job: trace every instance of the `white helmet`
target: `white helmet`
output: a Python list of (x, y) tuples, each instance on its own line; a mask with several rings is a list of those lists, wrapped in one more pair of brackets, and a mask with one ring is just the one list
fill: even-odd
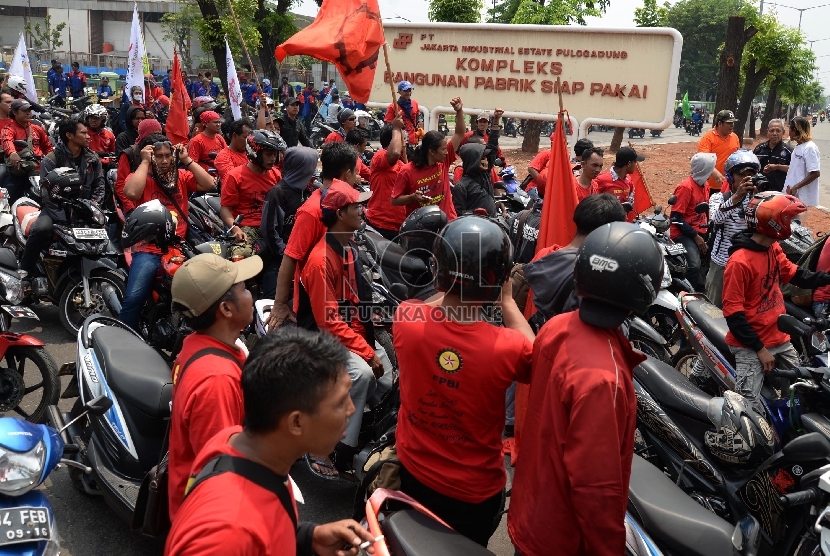
[[(273, 98), (269, 97), (267, 97), (266, 104), (267, 107), (272, 107), (274, 106), (274, 102)], [(260, 98), (258, 97), (256, 101), (257, 108), (260, 104)]]
[(26, 87), (26, 83), (23, 77), (15, 75), (10, 75), (7, 82), (7, 87), (10, 89), (25, 95), (27, 92)]
[(87, 106), (84, 112), (85, 117), (87, 118), (91, 116), (98, 117), (106, 120), (108, 113), (105, 107), (99, 104), (91, 104)]

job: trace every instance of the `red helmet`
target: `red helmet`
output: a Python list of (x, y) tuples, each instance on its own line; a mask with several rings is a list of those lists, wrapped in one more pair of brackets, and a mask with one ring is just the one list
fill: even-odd
[(794, 196), (776, 192), (764, 192), (754, 195), (746, 209), (746, 221), (749, 229), (778, 240), (785, 240), (791, 236), (791, 220), (808, 209), (801, 200)]

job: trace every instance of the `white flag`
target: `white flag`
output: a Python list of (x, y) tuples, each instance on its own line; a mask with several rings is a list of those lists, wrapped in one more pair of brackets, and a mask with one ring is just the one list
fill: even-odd
[(234, 120), (239, 120), (242, 116), (241, 106), (242, 98), (241, 88), (238, 79), (235, 65), (230, 47), (226, 38), (226, 61), (227, 73), (228, 93), (230, 105)]
[(133, 86), (141, 87), (143, 98), (145, 93), (144, 86), (144, 64), (145, 50), (143, 37), (141, 31), (137, 10), (137, 5), (134, 5), (134, 11), (131, 29), (130, 45), (128, 52), (126, 84), (126, 90), (128, 97)]
[(19, 42), (14, 54), (13, 60), (9, 70), (10, 75), (15, 75), (23, 77), (26, 87), (26, 97), (30, 100), (36, 102), (38, 98), (29, 57), (28, 56), (24, 36), (21, 31)]

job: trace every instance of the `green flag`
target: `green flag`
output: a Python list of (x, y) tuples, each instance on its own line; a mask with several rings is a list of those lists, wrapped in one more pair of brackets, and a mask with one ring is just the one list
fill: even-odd
[(682, 100), (682, 108), (685, 119), (690, 119), (692, 115), (692, 111), (690, 105), (688, 97), (688, 92), (686, 92)]

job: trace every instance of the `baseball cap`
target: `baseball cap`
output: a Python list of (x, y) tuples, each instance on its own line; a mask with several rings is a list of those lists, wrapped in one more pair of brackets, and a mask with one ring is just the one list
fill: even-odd
[(336, 181), (329, 187), (321, 201), (321, 207), (333, 211), (338, 210), (348, 205), (356, 203), (362, 203), (368, 201), (373, 192), (360, 192), (344, 182), (340, 181)]
[(616, 156), (616, 160), (615, 165), (620, 166), (636, 161), (644, 161), (645, 157), (637, 153), (633, 148), (629, 147), (622, 147), (617, 151)]
[(401, 81), (398, 85), (398, 91), (402, 91), (411, 90), (413, 89), (411, 82), (407, 81)]
[(289, 106), (295, 104), (302, 104), (302, 101), (297, 97), (291, 97), (286, 100), (286, 106)]
[(476, 121), (486, 120), (489, 121), (490, 117), (490, 113), (487, 111), (483, 111), (478, 114)]
[(716, 116), (715, 123), (725, 122), (729, 123), (738, 121), (733, 112), (729, 110), (721, 110)]
[(26, 111), (31, 109), (31, 104), (27, 100), (23, 99), (15, 99), (11, 105), (10, 110), (15, 111), (21, 110)]
[(261, 272), (263, 265), (262, 259), (256, 255), (234, 263), (222, 257), (212, 254), (200, 254), (185, 262), (175, 273), (171, 286), (172, 300), (185, 308), (184, 314), (190, 318), (199, 316), (225, 295), (228, 290), (235, 284), (252, 278)]

